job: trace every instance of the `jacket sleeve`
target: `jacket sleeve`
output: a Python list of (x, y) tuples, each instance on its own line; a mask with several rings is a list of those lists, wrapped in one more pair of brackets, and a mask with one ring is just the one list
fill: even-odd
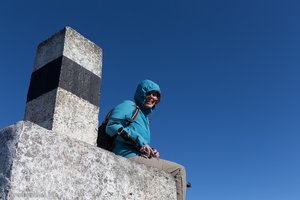
[(135, 110), (136, 106), (134, 102), (130, 101), (125, 101), (114, 108), (112, 112), (111, 117), (106, 127), (106, 132), (111, 136), (112, 136), (118, 133), (118, 129), (119, 131), (122, 127), (124, 131), (128, 133), (128, 134), (138, 145), (142, 147), (146, 145), (147, 143), (145, 139), (136, 131), (135, 130), (134, 126), (134, 122), (128, 126), (127, 127), (128, 122), (125, 120), (131, 118)]

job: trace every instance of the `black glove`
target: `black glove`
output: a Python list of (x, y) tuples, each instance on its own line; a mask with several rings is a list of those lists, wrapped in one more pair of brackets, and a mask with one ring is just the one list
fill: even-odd
[(122, 127), (118, 130), (118, 134), (126, 141), (130, 143), (138, 150), (140, 150), (141, 146), (125, 131), (123, 127)]

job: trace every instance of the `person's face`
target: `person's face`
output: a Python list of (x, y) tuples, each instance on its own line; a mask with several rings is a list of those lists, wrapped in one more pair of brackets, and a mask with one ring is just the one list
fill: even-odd
[(154, 107), (157, 102), (158, 104), (159, 98), (158, 93), (154, 91), (151, 91), (153, 92), (149, 92), (146, 96), (145, 99), (146, 99), (145, 103), (143, 105), (144, 107), (149, 108), (153, 108), (153, 105)]

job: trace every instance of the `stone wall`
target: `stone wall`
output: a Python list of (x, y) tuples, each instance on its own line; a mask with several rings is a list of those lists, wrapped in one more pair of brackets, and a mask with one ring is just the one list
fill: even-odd
[(48, 130), (28, 121), (21, 121), (16, 124), (0, 130), (0, 199), (28, 199), (32, 198), (41, 199), (89, 199), (112, 200), (176, 200), (176, 195), (175, 183), (171, 175), (158, 170), (141, 165), (102, 149), (60, 133)]

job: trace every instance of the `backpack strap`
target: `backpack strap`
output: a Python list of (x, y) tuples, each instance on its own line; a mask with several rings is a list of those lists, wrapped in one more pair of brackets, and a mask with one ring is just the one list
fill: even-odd
[(135, 122), (135, 120), (138, 115), (140, 109), (138, 105), (135, 104), (136, 108), (135, 106), (135, 110), (130, 120), (128, 120), (128, 124), (129, 123), (128, 125), (133, 122), (134, 120)]
[(133, 122), (135, 121), (136, 117), (137, 117), (140, 110), (139, 106), (135, 104), (135, 109), (133, 113), (133, 114), (130, 119), (113, 118), (111, 117), (112, 113), (112, 110), (108, 113), (104, 121), (107, 122), (109, 122), (107, 121), (111, 119), (114, 120), (124, 120), (129, 124), (125, 125), (128, 126)]
[[(133, 139), (128, 133), (124, 131), (124, 128), (128, 126), (133, 122), (135, 121), (136, 117), (137, 117), (140, 110), (140, 108), (135, 103), (135, 109), (133, 114), (131, 118), (129, 119), (124, 119), (127, 121), (127, 125), (123, 127), (122, 127), (118, 130), (117, 134), (113, 136), (113, 146), (115, 143), (115, 139), (116, 141), (117, 136), (121, 136), (125, 141), (129, 141), (133, 146), (139, 150), (141, 148), (138, 143), (134, 140)], [(110, 119), (117, 120), (121, 120), (123, 119), (111, 118)]]
[(104, 122), (108, 122), (108, 121), (110, 118), (112, 114), (112, 110), (110, 110), (108, 114), (106, 116)]

